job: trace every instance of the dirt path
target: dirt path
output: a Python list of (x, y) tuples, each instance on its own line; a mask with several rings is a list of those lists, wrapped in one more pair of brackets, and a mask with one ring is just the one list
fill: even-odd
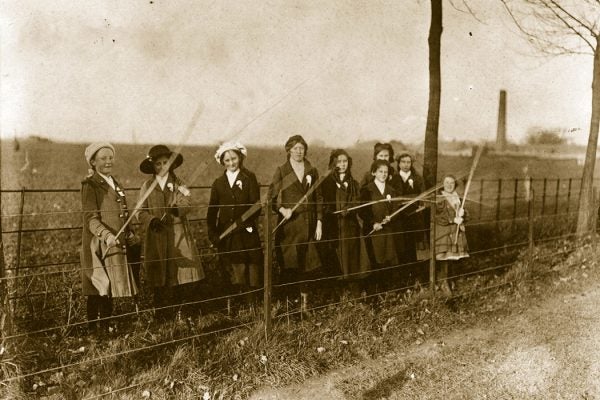
[(457, 331), (443, 337), (430, 337), (421, 345), (416, 344), (377, 360), (372, 360), (310, 380), (302, 384), (276, 390), (263, 388), (250, 398), (255, 400), (348, 399), (535, 399), (600, 399), (600, 285), (596, 284), (570, 294), (562, 294), (519, 313), (515, 313), (490, 323), (483, 322), (470, 329)]

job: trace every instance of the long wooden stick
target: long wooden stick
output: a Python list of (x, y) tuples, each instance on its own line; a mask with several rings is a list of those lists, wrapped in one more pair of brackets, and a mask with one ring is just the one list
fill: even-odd
[[(343, 210), (339, 210), (332, 213), (333, 214), (337, 214), (345, 212), (348, 212), (362, 208), (375, 204), (382, 202), (391, 201), (410, 201), (415, 198), (413, 197), (405, 197), (400, 196), (389, 199), (384, 199), (376, 200), (348, 208)], [(421, 200), (423, 201), (427, 201), (429, 202), (431, 200)]]
[[(324, 175), (320, 176), (316, 183), (311, 186), (298, 202), (294, 205), (292, 209), (292, 213), (303, 203), (307, 200), (308, 196), (310, 196), (314, 190), (319, 187), (326, 177), (329, 176), (333, 169), (329, 169)], [(284, 218), (279, 223), (272, 232), (273, 234), (288, 220)]]
[[(457, 216), (460, 209), (464, 209), (464, 207), (470, 187), (474, 174), (476, 168), (480, 158), (483, 151), (483, 146), (480, 146), (474, 158), (465, 188), (461, 204), (459, 210), (457, 210)], [(460, 229), (460, 224), (457, 224), (457, 229), (455, 234), (455, 238), (454, 242), (457, 243)]]
[[(193, 131), (204, 109), (203, 103), (200, 103), (192, 117), (192, 118), (185, 131), (181, 141), (172, 153), (165, 167), (165, 168), (169, 169), (183, 146)], [(139, 199), (135, 207), (126, 221), (115, 235), (116, 239), (124, 232), (126, 228), (141, 209), (143, 204), (157, 185), (157, 180), (155, 179), (146, 190)], [(103, 259), (105, 258), (110, 248), (108, 247), (103, 255)]]
[[(423, 192), (411, 200), (406, 203), (401, 207), (397, 210), (390, 214), (389, 219), (390, 220), (404, 210), (413, 204), (424, 199), (428, 196), (430, 195), (443, 186), (442, 184), (439, 185), (434, 187)], [(368, 235), (374, 234), (375, 230), (376, 229), (373, 229)], [(386, 224), (382, 222), (382, 226)]]

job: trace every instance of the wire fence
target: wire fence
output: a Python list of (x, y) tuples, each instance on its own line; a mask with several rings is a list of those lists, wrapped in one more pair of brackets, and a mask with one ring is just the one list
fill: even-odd
[[(351, 302), (377, 300), (422, 287), (429, 287), (434, 296), (440, 285), (449, 280), (500, 274), (514, 266), (525, 252), (531, 253), (533, 245), (567, 240), (574, 237), (580, 180), (483, 180), (474, 183), (467, 206), (469, 219), (465, 225), (470, 258), (459, 261), (460, 270), (451, 276), (437, 277), (435, 224), (427, 223), (419, 230), (398, 225), (392, 231), (375, 235), (392, 236), (397, 243), (418, 236), (428, 239), (427, 257), (421, 253), (418, 259), (404, 258), (400, 250), (397, 262), (384, 265), (362, 265), (359, 272), (343, 272), (338, 266), (326, 261), (317, 274), (301, 274), (291, 281), (283, 278), (285, 272), (277, 261), (276, 253), (286, 246), (273, 240), (274, 217), (268, 199), (262, 206), (259, 228), (264, 259), (264, 286), (236, 291), (229, 285), (229, 275), (220, 265), (221, 258), (238, 251), (220, 251), (211, 245), (207, 235), (206, 214), (209, 205), (200, 201), (191, 207), (192, 235), (206, 273), (205, 281), (193, 285), (188, 294), (170, 299), (170, 304), (157, 306), (150, 289), (145, 285), (143, 272), (138, 296), (116, 299), (112, 315), (95, 320), (123, 334), (141, 320), (151, 323), (164, 311), (172, 319), (196, 321), (216, 315), (219, 324), (190, 329), (191, 333), (159, 342), (107, 353), (80, 361), (51, 358), (16, 364), (10, 374), (3, 368), (0, 387), (14, 382), (25, 383), (58, 371), (79, 369), (83, 364), (99, 363), (162, 347), (197, 341), (205, 337), (261, 324), (268, 338), (274, 324)], [(79, 248), (81, 247), (82, 210), (68, 207), (64, 197), (77, 196), (78, 190), (2, 190), (1, 196), (18, 196), (2, 215), (2, 231), (6, 265), (0, 284), (7, 289), (8, 303), (2, 306), (5, 319), (8, 314), (12, 320), (10, 332), (2, 331), (0, 358), (14, 355), (18, 348), (34, 341), (86, 336), (85, 300), (81, 291), (80, 275), (85, 268), (80, 265)], [(328, 255), (335, 254), (339, 238), (325, 237), (320, 241), (311, 240), (293, 245), (319, 245), (319, 255), (329, 261)], [(103, 398), (141, 386), (145, 382), (128, 385), (86, 398)], [(191, 187), (196, 199), (207, 199), (208, 187)], [(435, 213), (435, 202), (424, 203), (423, 221)], [(364, 234), (344, 238), (344, 240), (365, 240)], [(78, 197), (71, 197), (69, 207), (75, 207), (79, 203)], [(459, 296), (472, 295), (495, 286), (478, 289)], [(134, 227), (143, 236), (143, 226)], [(309, 302), (301, 292), (310, 294)]]

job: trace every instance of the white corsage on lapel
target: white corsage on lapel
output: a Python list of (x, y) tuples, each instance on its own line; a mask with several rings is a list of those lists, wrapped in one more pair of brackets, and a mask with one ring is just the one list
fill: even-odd
[(307, 186), (310, 187), (312, 182), (312, 177), (309, 173), (309, 175), (306, 175), (305, 180), (306, 178)]
[(391, 202), (391, 196), (392, 195), (388, 194), (386, 196), (387, 201), (390, 202)]
[(414, 182), (412, 178), (410, 178), (409, 177), (408, 182), (411, 188), (414, 188)]
[(166, 185), (170, 192), (173, 192), (174, 190), (174, 188), (173, 183), (169, 182)]
[(241, 190), (243, 189), (243, 185), (241, 180), (237, 179), (239, 180), (236, 180), (235, 185)]

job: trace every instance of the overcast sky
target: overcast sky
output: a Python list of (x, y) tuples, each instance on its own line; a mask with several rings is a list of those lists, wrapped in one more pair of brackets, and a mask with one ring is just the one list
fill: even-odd
[[(158, 0), (134, 1), (107, 0), (96, 2), (13, 0), (3, 2), (1, 42), (1, 137), (36, 135), (61, 140), (90, 142), (102, 139), (138, 143), (179, 142), (191, 117), (201, 101), (205, 111), (187, 144), (210, 143), (236, 138), (246, 143), (281, 145), (290, 134), (300, 133), (310, 141), (322, 140), (328, 145), (345, 145), (374, 139), (419, 142), (423, 140), (428, 98), (428, 56), (429, 0), (369, 1), (173, 1)], [(508, 140), (520, 141), (529, 126), (581, 128), (575, 136), (581, 143), (588, 135), (591, 94), (592, 56), (540, 58), (519, 35), (498, 1), (469, 0), (481, 23), (444, 2), (444, 29), (442, 43), (442, 72), (441, 137), (448, 139), (494, 139), (496, 129), (499, 89), (508, 90)]]

